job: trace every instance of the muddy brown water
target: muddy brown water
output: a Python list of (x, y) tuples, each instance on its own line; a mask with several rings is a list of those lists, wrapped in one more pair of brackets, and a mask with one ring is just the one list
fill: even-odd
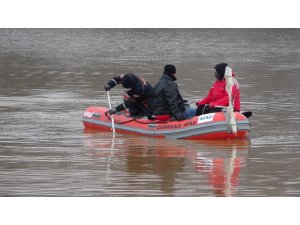
[[(0, 196), (198, 196), (300, 196), (300, 141), (299, 96), (300, 74), (299, 50), (300, 29), (0, 29)], [(87, 107), (93, 105), (108, 106), (107, 97), (102, 86), (112, 77), (122, 73), (133, 72), (141, 75), (154, 85), (161, 75), (163, 66), (170, 62), (177, 67), (178, 85), (183, 96), (193, 104), (206, 94), (214, 80), (213, 65), (225, 61), (230, 64), (237, 75), (240, 84), (242, 109), (254, 111), (250, 120), (252, 131), (249, 140), (237, 141), (216, 141), (210, 142), (156, 139), (132, 135), (118, 134), (114, 140), (111, 133), (85, 132), (80, 118)], [(120, 86), (111, 91), (112, 104), (116, 105), (121, 102), (123, 90)]]

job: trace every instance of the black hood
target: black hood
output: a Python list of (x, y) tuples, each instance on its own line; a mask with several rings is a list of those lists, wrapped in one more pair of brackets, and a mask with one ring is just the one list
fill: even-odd
[(137, 80), (134, 74), (125, 74), (122, 79), (122, 85), (123, 87), (129, 89), (127, 88), (132, 88), (136, 85), (137, 81)]
[(226, 66), (228, 66), (228, 64), (226, 63), (220, 63), (216, 65), (215, 68), (215, 69), (219, 76), (219, 79), (222, 80), (224, 78)]
[(176, 71), (176, 67), (174, 65), (170, 64), (166, 65), (164, 68), (164, 72), (162, 73), (172, 78), (172, 80), (176, 81), (174, 80), (178, 79), (175, 77)]

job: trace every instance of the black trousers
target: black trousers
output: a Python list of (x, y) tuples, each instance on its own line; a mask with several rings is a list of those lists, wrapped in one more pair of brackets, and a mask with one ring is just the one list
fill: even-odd
[(125, 107), (126, 106), (127, 106), (131, 116), (152, 116), (153, 114), (152, 99), (148, 99), (146, 100), (145, 100), (137, 102), (133, 102), (129, 100), (124, 100)]
[(196, 112), (196, 116), (197, 116), (210, 113), (218, 112), (222, 112), (222, 108), (217, 107), (213, 108), (212, 108), (207, 104), (203, 105), (201, 105), (197, 107)]

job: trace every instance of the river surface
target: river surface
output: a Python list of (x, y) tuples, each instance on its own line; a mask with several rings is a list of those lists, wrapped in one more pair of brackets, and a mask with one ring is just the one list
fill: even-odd
[[(201, 197), (206, 196), (300, 196), (300, 105), (299, 101), (300, 69), (300, 29), (0, 29), (0, 196), (185, 196)], [(241, 90), (241, 109), (254, 112), (250, 120), (252, 129), (249, 140), (233, 141), (193, 141), (158, 139), (117, 133), (115, 139), (110, 132), (102, 133), (85, 131), (81, 119), (86, 108), (92, 105), (108, 106), (107, 96), (103, 88), (104, 84), (113, 76), (129, 72), (140, 74), (154, 86), (161, 76), (164, 64), (171, 63), (177, 67), (177, 82), (182, 95), (193, 104), (206, 95), (215, 78), (213, 66), (224, 61), (231, 65), (237, 76)], [(112, 103), (114, 107), (121, 102), (123, 89), (118, 86), (111, 90)]]

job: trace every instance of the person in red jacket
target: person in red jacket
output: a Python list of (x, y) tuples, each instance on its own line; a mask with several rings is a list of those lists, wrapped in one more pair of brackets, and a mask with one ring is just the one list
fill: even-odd
[[(226, 90), (226, 81), (224, 77), (225, 73), (225, 69), (228, 64), (226, 63), (220, 63), (215, 66), (216, 73), (215, 71), (215, 74), (216, 80), (210, 89), (208, 94), (207, 96), (196, 103), (197, 107), (196, 115), (200, 115), (214, 112), (218, 112), (222, 111), (222, 107), (226, 107), (229, 105), (229, 101), (228, 94)], [(234, 84), (232, 88), (232, 102), (234, 110), (239, 112), (240, 110), (240, 92), (239, 85), (235, 77), (235, 73), (232, 73)]]

